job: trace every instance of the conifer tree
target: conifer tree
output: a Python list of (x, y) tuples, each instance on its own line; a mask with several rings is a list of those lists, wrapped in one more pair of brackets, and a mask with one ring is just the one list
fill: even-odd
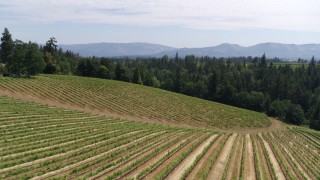
[(140, 73), (138, 66), (134, 71), (133, 78), (133, 83), (140, 84), (142, 85), (143, 84)]
[(1, 42), (0, 49), (1, 47), (0, 56), (1, 57), (0, 59), (1, 61), (0, 62), (6, 63), (10, 60), (9, 59), (13, 52), (14, 44), (13, 39), (12, 41), (12, 36), (7, 28), (5, 28), (3, 34), (2, 32)]

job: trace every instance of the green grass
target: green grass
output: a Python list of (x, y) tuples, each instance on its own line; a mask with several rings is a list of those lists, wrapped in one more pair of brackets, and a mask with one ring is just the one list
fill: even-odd
[(215, 127), (227, 129), (237, 127), (265, 127), (271, 124), (268, 118), (264, 114), (209, 101), (191, 97), (154, 88), (128, 83), (116, 81), (73, 76), (55, 75), (40, 75), (31, 79), (9, 78), (0, 77), (0, 90), (8, 92), (18, 92), (21, 94), (68, 105), (85, 109), (92, 109), (102, 112), (111, 112), (119, 117), (131, 117), (137, 119), (146, 119), (155, 122), (162, 122), (179, 125), (189, 125), (195, 127)]
[[(291, 68), (296, 69), (296, 68), (304, 66), (306, 69), (309, 65), (309, 63), (304, 63), (290, 62), (283, 62), (281, 63), (273, 63), (274, 67), (275, 65), (276, 67), (289, 65)], [(320, 64), (316, 64), (316, 66), (320, 66)]]

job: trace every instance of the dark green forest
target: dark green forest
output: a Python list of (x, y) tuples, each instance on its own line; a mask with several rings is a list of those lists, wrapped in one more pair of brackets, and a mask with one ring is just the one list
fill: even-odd
[(82, 57), (70, 51), (64, 51), (57, 46), (57, 42), (53, 36), (42, 47), (33, 42), (26, 43), (19, 40), (14, 40), (7, 27), (2, 34), (0, 49), (0, 75), (15, 77), (29, 77), (38, 73), (59, 74), (65, 74), (119, 80), (154, 87), (235, 106), (265, 113), (289, 123), (299, 125), (308, 125), (314, 129), (320, 130), (320, 68), (314, 58), (310, 58), (309, 64), (303, 63), (298, 66), (292, 66), (288, 63), (274, 65), (280, 59), (267, 59), (264, 53), (261, 57), (232, 57), (228, 58), (198, 57), (191, 55), (184, 57), (179, 57), (178, 53), (172, 58), (165, 56), (161, 58), (130, 58), (126, 57), (120, 58), (112, 58)]

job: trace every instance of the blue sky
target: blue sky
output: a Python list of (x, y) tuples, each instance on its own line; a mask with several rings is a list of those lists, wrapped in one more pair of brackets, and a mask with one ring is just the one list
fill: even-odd
[(314, 43), (320, 43), (320, 1), (316, 0), (196, 0), (186, 0), (182, 1), (174, 0), (10, 0), (0, 0), (0, 32), (7, 26), (14, 38), (26, 41), (35, 41), (42, 44), (53, 35), (60, 44), (69, 44), (103, 42), (145, 42), (161, 44), (177, 47), (203, 47), (227, 43), (239, 44), (245, 46), (266, 42), (293, 43), (297, 44)]

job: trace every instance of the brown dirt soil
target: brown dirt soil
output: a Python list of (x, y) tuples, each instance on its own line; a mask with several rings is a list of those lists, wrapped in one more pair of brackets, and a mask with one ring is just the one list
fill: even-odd
[(175, 143), (169, 147), (163, 150), (158, 154), (154, 156), (150, 159), (144, 163), (139, 166), (135, 169), (126, 175), (120, 178), (125, 179), (135, 178), (139, 173), (152, 164), (156, 162), (168, 153), (168, 152), (173, 150), (179, 146), (181, 142), (182, 143), (185, 142), (191, 135), (190, 136), (182, 138), (181, 140)]
[(267, 132), (276, 131), (284, 130), (290, 125), (285, 124), (282, 122), (274, 118), (270, 117), (268, 117), (271, 123), (272, 124), (268, 127), (260, 128), (249, 128), (237, 127), (230, 130), (231, 131), (241, 134), (254, 134), (263, 132)]
[(297, 167), (300, 172), (302, 172), (303, 175), (308, 179), (313, 179), (308, 175), (309, 174), (304, 171), (304, 170), (296, 160), (287, 149), (287, 148), (282, 145), (283, 148), (285, 152), (286, 152), (293, 163), (296, 164)]
[(264, 139), (260, 133), (259, 135), (262, 139), (264, 146), (265, 147), (267, 152), (268, 152), (270, 160), (273, 166), (277, 179), (281, 180), (285, 180), (286, 179), (283, 172), (282, 171), (280, 166), (270, 146)]
[[(282, 162), (280, 162), (283, 168), (282, 171), (286, 174), (284, 175), (288, 178), (287, 179), (291, 176), (288, 175), (291, 174), (295, 177), (298, 177), (300, 180), (300, 175), (298, 176), (295, 170), (296, 170), (288, 160), (289, 158), (282, 152), (280, 148), (281, 148), (281, 144), (277, 144), (280, 142), (273, 141), (274, 150), (277, 151), (280, 155), (281, 153), (280, 157), (282, 158)], [(284, 168), (284, 167), (286, 167), (289, 169), (285, 171)], [(274, 136), (271, 136), (270, 132), (268, 135), (269, 135), (269, 136), (274, 138)]]
[(229, 155), (231, 154), (232, 146), (237, 135), (238, 134), (232, 134), (234, 135), (230, 136), (222, 150), (218, 158), (210, 172), (209, 171), (208, 179), (221, 179), (222, 175), (223, 175), (224, 171), (228, 158)]
[(148, 180), (149, 179), (155, 179), (156, 176), (173, 160), (178, 157), (178, 156), (189, 148), (198, 140), (202, 137), (204, 136), (202, 135), (194, 139), (181, 149), (176, 152), (168, 159), (162, 163), (162, 164), (149, 174), (142, 179), (144, 179)]
[(252, 179), (256, 179), (255, 170), (254, 160), (253, 147), (250, 135), (248, 133), (246, 136), (246, 141), (247, 141), (246, 145), (247, 145), (246, 149), (245, 162), (245, 169), (244, 167), (245, 173), (245, 179), (251, 180)]
[[(156, 144), (153, 144), (152, 147), (150, 147), (144, 150), (139, 152), (139, 153), (132, 156), (131, 158), (127, 159), (121, 163), (119, 163), (116, 165), (107, 169), (92, 177), (88, 178), (89, 180), (92, 179), (104, 179), (117, 171), (121, 169), (125, 169), (126, 167), (130, 166), (131, 163), (135, 162), (138, 158), (142, 157), (151, 151), (155, 149), (160, 146), (161, 146), (167, 142), (167, 137)], [(171, 136), (173, 139), (182, 136), (176, 135)], [(120, 176), (121, 179), (124, 179), (123, 176)], [(179, 144), (181, 142), (180, 140)]]
[[(132, 163), (134, 162), (139, 158), (143, 156), (148, 153), (148, 152), (153, 150), (159, 146), (160, 146), (165, 143), (165, 140), (161, 140), (161, 141), (155, 144), (154, 144), (150, 147), (136, 154), (122, 162), (116, 165), (105, 170), (91, 178), (89, 179), (93, 179), (102, 180), (116, 172), (121, 169), (125, 169), (127, 167)], [(76, 174), (75, 178), (75, 180), (77, 176)], [(77, 180), (79, 178), (78, 176)]]
[(232, 175), (234, 174), (237, 175), (233, 177), (238, 177), (240, 173), (240, 166), (241, 168), (240, 160), (241, 156), (242, 140), (241, 136), (238, 136), (235, 143), (236, 143), (235, 147), (234, 152), (230, 152), (233, 154), (231, 154), (232, 156), (230, 161), (230, 165), (227, 170), (227, 172), (226, 179), (229, 180), (233, 179)]
[(203, 150), (204, 149), (208, 146), (213, 139), (217, 137), (217, 135), (213, 135), (208, 138), (202, 143), (187, 157), (171, 172), (167, 178), (167, 179), (174, 180), (179, 180), (187, 168), (189, 168), (193, 163), (196, 159), (196, 158)]
[(190, 180), (197, 179), (197, 173), (207, 165), (210, 161), (211, 156), (213, 156), (217, 149), (221, 144), (220, 142), (223, 140), (224, 136), (225, 135), (221, 135), (215, 142), (208, 150), (207, 152), (201, 159), (195, 167), (191, 172), (187, 178), (187, 180)]
[(260, 175), (260, 176), (262, 180), (267, 179), (267, 180), (271, 179), (271, 177), (269, 173), (270, 173), (268, 167), (267, 162), (265, 158), (264, 154), (261, 148), (260, 142), (255, 138), (257, 138), (256, 136), (251, 140), (255, 141), (256, 146), (256, 150), (259, 164), (258, 163), (258, 167), (259, 169), (261, 174)]

